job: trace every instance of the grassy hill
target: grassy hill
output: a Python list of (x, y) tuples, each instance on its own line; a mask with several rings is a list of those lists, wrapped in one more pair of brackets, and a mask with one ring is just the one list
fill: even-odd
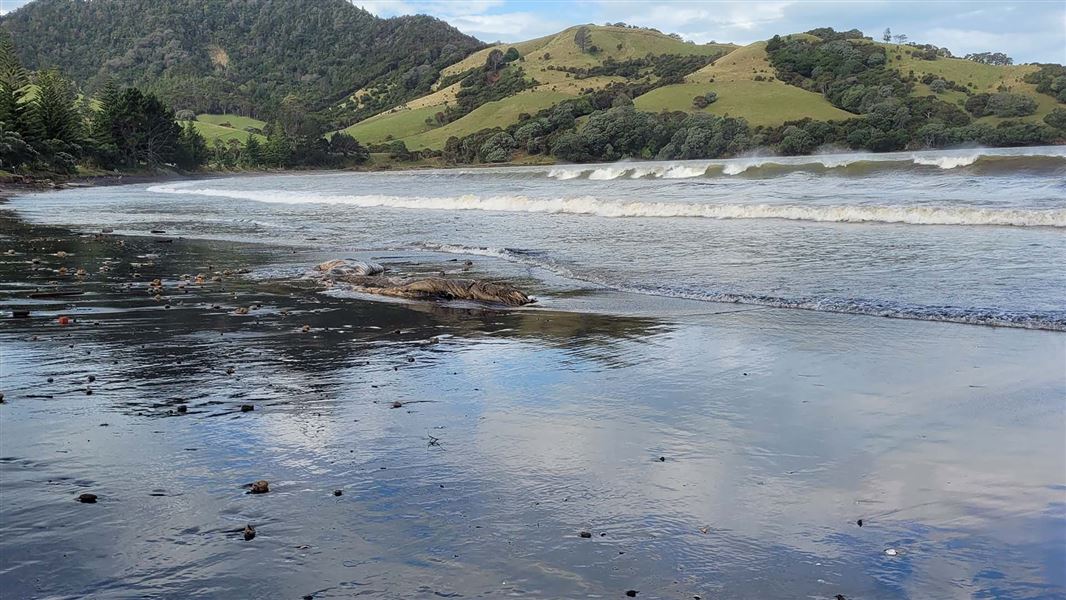
[[(1039, 105), (1034, 115), (1012, 119), (1039, 123), (1053, 109), (1061, 106), (1053, 97), (1036, 92), (1036, 86), (1023, 81), (1024, 76), (1039, 69), (1036, 65), (994, 66), (958, 58), (940, 58), (932, 61), (916, 58), (914, 48), (892, 44), (882, 44), (888, 52), (889, 66), (896, 69), (905, 76), (912, 72), (920, 80), (923, 75), (931, 74), (948, 81), (953, 81), (968, 88), (974, 93), (994, 93), (1002, 87), (1013, 93), (1022, 94), (1032, 97)], [(952, 90), (938, 95), (943, 101), (965, 103), (966, 93)], [(927, 85), (917, 83), (913, 95), (923, 96), (934, 95)], [(994, 124), (1007, 119), (987, 115), (978, 121)]]
[(517, 64), (539, 85), (513, 96), (484, 105), (458, 120), (443, 126), (429, 125), (424, 121), (454, 102), (459, 88), (458, 83), (439, 89), (384, 113), (350, 126), (344, 130), (366, 144), (383, 141), (389, 136), (404, 141), (410, 149), (441, 148), (450, 135), (461, 136), (489, 127), (504, 127), (517, 121), (521, 113), (531, 114), (565, 99), (579, 97), (586, 89), (600, 89), (612, 83), (626, 81), (625, 77), (613, 76), (578, 77), (561, 69), (595, 67), (609, 60), (620, 61), (643, 58), (648, 55), (713, 56), (732, 51), (736, 46), (729, 44), (692, 44), (652, 30), (623, 27), (589, 25), (591, 43), (599, 49), (596, 53), (582, 52), (574, 41), (578, 25), (553, 35), (513, 44), (503, 44), (482, 49), (441, 71), (444, 78), (483, 65), (490, 52), (514, 47), (522, 55)]
[(777, 125), (787, 121), (809, 117), (820, 120), (839, 120), (855, 116), (833, 106), (823, 96), (785, 83), (777, 79), (767, 57), (765, 42), (757, 42), (737, 49), (686, 78), (685, 83), (659, 88), (635, 99), (634, 104), (641, 110), (656, 112), (663, 110), (698, 111), (692, 104), (693, 97), (712, 91), (718, 94), (718, 100), (701, 111), (723, 116), (742, 117), (753, 125)]

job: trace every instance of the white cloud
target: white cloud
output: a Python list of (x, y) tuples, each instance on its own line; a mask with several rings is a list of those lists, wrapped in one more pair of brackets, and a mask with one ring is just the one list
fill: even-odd
[(1057, 48), (1058, 55), (1057, 60), (1062, 61), (1066, 52), (1063, 42), (1063, 34), (1054, 32), (1029, 32), (1023, 35), (1015, 33), (1002, 33), (977, 30), (945, 28), (933, 28), (924, 32), (921, 37), (938, 45), (947, 47), (955, 54), (960, 56), (970, 53), (989, 51), (996, 52), (1003, 52), (1015, 58), (1036, 55), (1053, 55)]
[(351, 0), (353, 4), (379, 17), (389, 17), (407, 14), (415, 14), (416, 12), (410, 4), (401, 0)]
[(446, 16), (442, 18), (463, 32), (490, 41), (499, 40), (511, 42), (515, 42), (556, 32), (566, 27), (566, 24), (545, 19), (536, 14), (527, 12), (484, 15), (471, 14)]

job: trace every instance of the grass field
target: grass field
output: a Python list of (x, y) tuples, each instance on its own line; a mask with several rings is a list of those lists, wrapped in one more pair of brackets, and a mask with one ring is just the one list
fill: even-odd
[[(233, 114), (199, 114), (193, 123), (198, 132), (205, 138), (209, 146), (213, 144), (216, 139), (226, 142), (235, 139), (243, 143), (247, 140), (249, 132), (244, 129), (248, 127), (262, 129), (267, 123), (256, 119)], [(265, 140), (264, 135), (252, 134), (261, 141)], [(222, 126), (227, 122), (230, 126)]]
[(229, 127), (238, 130), (244, 130), (247, 128), (255, 128), (262, 129), (266, 124), (264, 121), (234, 114), (201, 114), (196, 116), (198, 121), (218, 125), (225, 123), (230, 123)]
[(227, 142), (232, 139), (236, 139), (242, 143), (246, 141), (249, 135), (253, 135), (261, 141), (265, 140), (264, 136), (256, 134), (250, 134), (249, 132), (221, 126), (202, 121), (192, 121), (193, 125), (200, 134), (204, 136), (209, 146), (217, 139)]
[[(856, 116), (833, 106), (819, 95), (779, 82), (761, 82), (740, 80), (709, 83), (689, 83), (659, 88), (635, 99), (634, 104), (640, 110), (654, 112), (663, 110), (693, 112), (706, 112), (722, 116), (742, 117), (752, 125), (778, 125), (786, 121), (809, 117), (819, 120), (843, 120)], [(704, 94), (709, 91), (718, 93), (718, 100), (701, 111), (692, 106), (693, 97)]]
[(425, 123), (425, 118), (430, 118), (441, 109), (435, 106), (429, 106), (412, 110), (398, 110), (394, 112), (381, 114), (353, 125), (343, 130), (354, 137), (363, 144), (373, 144), (385, 141), (390, 135), (394, 139), (400, 139), (416, 135), (431, 130), (431, 126)]
[(486, 128), (498, 126), (503, 127), (517, 122), (519, 115), (523, 113), (533, 114), (539, 110), (553, 105), (571, 96), (557, 92), (532, 90), (498, 101), (486, 103), (460, 119), (446, 125), (406, 138), (402, 138), (409, 149), (442, 148), (449, 137), (453, 136), (462, 137)]
[[(694, 97), (712, 91), (718, 93), (718, 100), (702, 111), (724, 116), (742, 117), (753, 125), (777, 125), (787, 121), (809, 117), (821, 120), (844, 120), (855, 116), (833, 106), (823, 96), (787, 84), (776, 79), (765, 50), (765, 42), (758, 42), (737, 49), (710, 65), (688, 76), (685, 83), (659, 88), (635, 99), (634, 104), (638, 109), (653, 112), (664, 110), (692, 112), (699, 111), (691, 104)], [(761, 77), (765, 81), (755, 81), (754, 77)]]

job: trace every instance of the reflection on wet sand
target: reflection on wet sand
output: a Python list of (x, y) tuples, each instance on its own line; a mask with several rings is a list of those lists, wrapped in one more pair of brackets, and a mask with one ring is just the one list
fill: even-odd
[[(1063, 594), (1065, 427), (1062, 402), (1066, 339), (1059, 334), (773, 310), (647, 317), (365, 301), (310, 292), (292, 281), (212, 274), (314, 261), (263, 246), (70, 236), (4, 219), (0, 251), (2, 309), (30, 309), (29, 319), (5, 319), (0, 326), (2, 349), (0, 587), (17, 597), (501, 597), (622, 597), (627, 589), (649, 598), (756, 598), (1055, 597)], [(36, 289), (81, 289), (81, 295), (47, 299), (28, 297)], [(248, 495), (242, 485), (269, 479), (270, 493)], [(182, 274), (210, 274), (204, 284), (178, 286)], [(96, 505), (75, 502), (85, 492), (99, 495)]]

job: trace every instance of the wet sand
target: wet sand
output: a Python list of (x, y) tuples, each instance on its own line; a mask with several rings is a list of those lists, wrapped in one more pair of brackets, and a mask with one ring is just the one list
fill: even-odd
[[(310, 252), (260, 245), (147, 237), (85, 236), (23, 224), (0, 211), (0, 483), (0, 587), (5, 598), (340, 598), (529, 597), (674, 598), (1058, 598), (1066, 592), (1066, 336), (1056, 333), (670, 300), (575, 289), (522, 309), (374, 301), (321, 294), (298, 280), (258, 276), (307, 268), (322, 257)], [(228, 271), (222, 280), (176, 287), (180, 275)], [(70, 297), (30, 298), (43, 289), (84, 292)], [(268, 479), (268, 494), (248, 494), (244, 484)], [(76, 501), (83, 492), (98, 495), (95, 505)], [(158, 300), (149, 284), (157, 277), (164, 285)], [(14, 310), (28, 310), (30, 318), (9, 318)]]

